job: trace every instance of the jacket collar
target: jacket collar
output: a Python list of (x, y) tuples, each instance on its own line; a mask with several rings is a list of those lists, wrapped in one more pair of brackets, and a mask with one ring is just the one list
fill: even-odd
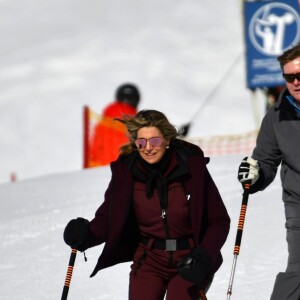
[[(293, 103), (294, 102), (295, 102), (294, 98), (292, 97), (287, 89), (285, 89), (283, 93), (281, 95), (278, 101), (274, 105), (274, 109), (277, 110), (285, 111), (292, 114), (296, 115), (300, 118), (300, 114), (297, 113), (297, 112)], [(300, 113), (300, 109), (298, 107), (299, 113)]]

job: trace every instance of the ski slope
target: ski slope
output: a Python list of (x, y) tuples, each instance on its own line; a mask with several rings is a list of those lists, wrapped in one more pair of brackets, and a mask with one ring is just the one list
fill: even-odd
[[(63, 243), (63, 230), (69, 220), (80, 216), (90, 219), (103, 200), (103, 194), (110, 178), (110, 169), (105, 167), (43, 176), (33, 179), (0, 185), (1, 212), (0, 225), (1, 244), (0, 249), (0, 300), (21, 300), (59, 299), (61, 296), (71, 249)], [(266, 191), (250, 195), (240, 253), (237, 266), (231, 299), (247, 300), (252, 299), (263, 300), (268, 299), (277, 273), (284, 270), (287, 254), (285, 240), (283, 206), (280, 198), (281, 192), (278, 177)], [(208, 299), (221, 300), (226, 298), (233, 257), (233, 251), (242, 197), (241, 188), (236, 179), (236, 170), (239, 164), (240, 156), (213, 157), (209, 165), (209, 169), (216, 182), (232, 220), (229, 237), (222, 250), (225, 261), (217, 273), (208, 295)], [(127, 299), (128, 287), (128, 276), (130, 263), (121, 264), (102, 271), (92, 278), (89, 277), (97, 261), (102, 245), (85, 251), (89, 261), (85, 262), (82, 254), (78, 253), (71, 283), (68, 299), (79, 300), (94, 300), (107, 299), (112, 300)]]

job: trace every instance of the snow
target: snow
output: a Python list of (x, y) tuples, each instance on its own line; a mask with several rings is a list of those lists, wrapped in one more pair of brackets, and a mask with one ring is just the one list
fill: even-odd
[[(0, 249), (1, 265), (0, 279), (1, 283), (0, 299), (6, 300), (13, 299), (57, 299), (61, 296), (70, 255), (70, 249), (64, 243), (62, 238), (64, 227), (70, 219), (80, 216), (91, 219), (95, 211), (102, 201), (104, 192), (110, 178), (110, 167), (104, 167), (42, 176), (38, 178), (0, 185), (1, 212), (0, 227), (1, 245)], [(250, 196), (247, 212), (240, 254), (237, 262), (232, 299), (248, 300), (252, 298), (260, 300), (267, 299), (271, 292), (276, 273), (284, 270), (287, 255), (285, 241), (283, 206), (280, 199), (280, 185), (278, 177), (275, 181), (266, 191)], [(212, 157), (209, 169), (218, 186), (232, 220), (231, 231), (223, 249), (224, 262), (216, 275), (208, 295), (208, 299), (225, 299), (227, 292), (233, 258), (233, 251), (242, 197), (240, 185), (235, 178), (240, 158), (236, 156)], [(102, 245), (86, 251), (88, 262), (84, 261), (82, 253), (78, 252), (69, 292), (69, 299), (111, 299), (126, 299), (128, 290), (128, 275), (130, 263), (121, 264), (99, 272), (95, 277), (89, 278), (98, 258)]]
[[(82, 106), (87, 105), (100, 112), (107, 103), (113, 100), (114, 91), (119, 84), (128, 81), (136, 83), (140, 88), (143, 96), (140, 108), (153, 108), (165, 112), (172, 122), (179, 126), (192, 120), (191, 137), (243, 133), (257, 128), (251, 95), (245, 86), (242, 31), (241, 1), (235, 0), (220, 1), (217, 5), (211, 0), (193, 1), (145, 1), (141, 0), (115, 1), (66, 1), (1, 0), (0, 5), (0, 36), (2, 41), (0, 51), (0, 217), (0, 300), (17, 299), (58, 299), (61, 295), (71, 250), (64, 244), (62, 236), (65, 225), (70, 219), (80, 216), (90, 219), (103, 200), (103, 194), (110, 178), (109, 167), (82, 170)], [(280, 181), (278, 177), (267, 190), (250, 196), (240, 254), (238, 260), (231, 300), (268, 299), (277, 273), (284, 270), (287, 256)], [(208, 299), (225, 299), (229, 281), (233, 257), (233, 250), (242, 197), (240, 185), (235, 178), (241, 155), (211, 157), (209, 169), (218, 186), (232, 220), (232, 226), (228, 239), (223, 248), (224, 263), (216, 275), (208, 295)], [(82, 254), (78, 252), (68, 299), (127, 299), (129, 263), (119, 265), (100, 272), (93, 278), (89, 278), (103, 246), (87, 250), (88, 262), (84, 261)], [(11, 172), (17, 172), (17, 182), (9, 183)]]

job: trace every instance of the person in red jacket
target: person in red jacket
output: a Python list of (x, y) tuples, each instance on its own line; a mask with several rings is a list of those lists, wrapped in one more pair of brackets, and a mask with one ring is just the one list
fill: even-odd
[(137, 87), (132, 84), (127, 83), (118, 87), (115, 97), (116, 101), (108, 105), (103, 111), (101, 120), (95, 127), (93, 134), (90, 152), (89, 167), (108, 165), (113, 161), (116, 160), (119, 154), (119, 147), (129, 142), (128, 141), (126, 126), (123, 124), (114, 120), (115, 118), (119, 118), (125, 115), (132, 116), (136, 115), (138, 105), (140, 101), (140, 93)]
[(120, 156), (111, 165), (112, 177), (104, 196), (104, 201), (96, 212), (93, 220), (89, 221), (82, 218), (73, 219), (67, 225), (64, 231), (64, 240), (68, 245), (81, 251), (100, 244), (106, 243), (91, 277), (101, 270), (122, 262), (132, 261), (129, 284), (129, 300), (175, 300), (196, 300), (208, 290), (215, 274), (222, 263), (221, 249), (226, 240), (230, 225), (230, 218), (217, 188), (206, 166), (209, 161), (198, 146), (179, 139), (179, 133), (162, 112), (154, 110), (142, 110), (133, 118), (118, 119), (127, 127), (130, 137), (130, 143), (122, 147)]

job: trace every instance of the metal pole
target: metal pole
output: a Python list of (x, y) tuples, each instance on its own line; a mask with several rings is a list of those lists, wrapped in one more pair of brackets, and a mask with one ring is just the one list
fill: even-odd
[(243, 230), (245, 219), (247, 207), (249, 195), (250, 183), (245, 183), (244, 185), (244, 189), (242, 202), (239, 220), (234, 250), (234, 256), (229, 285), (227, 292), (227, 300), (229, 300), (231, 296), (234, 277), (238, 255), (239, 255)]
[(84, 106), (83, 111), (83, 168), (88, 168), (89, 166), (89, 153), (90, 149), (89, 144), (90, 128), (89, 119), (89, 108), (88, 106)]
[(69, 288), (72, 276), (74, 266), (77, 252), (77, 249), (73, 248), (72, 249), (71, 253), (66, 277), (62, 295), (61, 300), (66, 300), (68, 295)]

